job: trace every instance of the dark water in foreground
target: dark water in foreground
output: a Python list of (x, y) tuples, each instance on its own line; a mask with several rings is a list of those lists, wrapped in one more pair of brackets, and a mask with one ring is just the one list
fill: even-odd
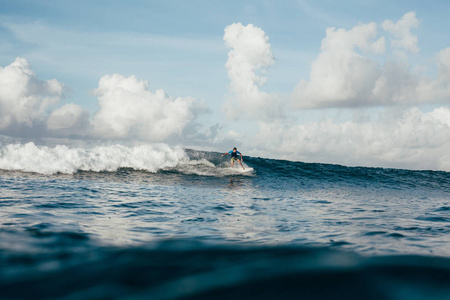
[(11, 299), (115, 299), (290, 299), (302, 297), (316, 299), (450, 299), (450, 173), (442, 172), (348, 167), (254, 158), (246, 158), (245, 162), (256, 170), (250, 174), (228, 168), (228, 160), (222, 159), (218, 153), (200, 152), (163, 147), (143, 148), (112, 147), (81, 149), (37, 146), (33, 145), (0, 146), (0, 298)]

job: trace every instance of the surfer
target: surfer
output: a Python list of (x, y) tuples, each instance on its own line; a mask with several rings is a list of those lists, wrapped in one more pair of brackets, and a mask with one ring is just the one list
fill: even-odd
[[(229, 154), (231, 155), (231, 167), (233, 167), (235, 161), (238, 161), (244, 170), (246, 170), (245, 169), (242, 163), (243, 162), (243, 158), (241, 153), (239, 151), (238, 152), (236, 147), (234, 147), (233, 150), (230, 151), (226, 153), (222, 154), (222, 156)], [(238, 156), (238, 155), (240, 155), (240, 160)]]

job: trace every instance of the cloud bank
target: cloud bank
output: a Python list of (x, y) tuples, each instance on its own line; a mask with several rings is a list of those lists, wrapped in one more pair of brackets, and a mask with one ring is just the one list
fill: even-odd
[(389, 111), (383, 114), (375, 120), (361, 121), (351, 120), (339, 123), (331, 119), (303, 124), (289, 124), (278, 122), (260, 124), (260, 132), (250, 141), (255, 148), (267, 154), (276, 153), (279, 158), (312, 162), (338, 163), (347, 165), (376, 166), (399, 168), (445, 170), (450, 172), (450, 112), (450, 108), (441, 107), (425, 114), (416, 108), (411, 108), (402, 113)]

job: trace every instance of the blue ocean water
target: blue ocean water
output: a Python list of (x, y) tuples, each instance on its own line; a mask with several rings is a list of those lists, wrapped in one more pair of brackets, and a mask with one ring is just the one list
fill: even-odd
[(229, 160), (214, 152), (197, 151), (164, 145), (93, 145), (80, 144), (62, 145), (54, 141), (18, 143), (3, 140), (0, 146), (0, 298), (14, 299), (291, 299), (300, 297), (315, 299), (450, 299), (450, 172), (354, 167), (315, 163), (305, 163), (244, 156), (245, 165), (255, 170), (243, 173), (237, 168), (230, 168)]

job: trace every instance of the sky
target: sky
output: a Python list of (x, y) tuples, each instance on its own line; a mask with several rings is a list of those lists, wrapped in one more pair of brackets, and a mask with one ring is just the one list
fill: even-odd
[(224, 152), (235, 146), (245, 155), (299, 161), (393, 168), (450, 170), (450, 26), (448, 1), (349, 1), (100, 1), (0, 0), (0, 135), (22, 138), (55, 138), (80, 140), (157, 143)]

